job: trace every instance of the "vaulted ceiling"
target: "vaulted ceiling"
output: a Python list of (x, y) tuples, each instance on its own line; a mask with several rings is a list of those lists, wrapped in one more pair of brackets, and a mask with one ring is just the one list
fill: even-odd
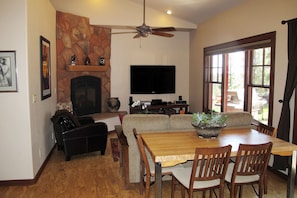
[[(146, 0), (146, 6), (160, 11), (165, 13), (169, 9), (173, 11), (172, 15), (190, 22), (193, 23), (198, 24), (211, 17), (221, 12), (234, 6), (239, 4), (245, 0)], [(139, 4), (143, 4), (143, 0), (128, 0)]]
[[(147, 24), (157, 27), (168, 26), (173, 26), (180, 29), (196, 29), (198, 24), (214, 16), (219, 13), (231, 8), (247, 0), (146, 0), (146, 20)], [(143, 0), (51, 0), (52, 3), (58, 11), (66, 12), (83, 16), (89, 17), (92, 24), (109, 26), (113, 28), (120, 28), (128, 26), (132, 26), (141, 25), (143, 17)], [(172, 15), (167, 15), (166, 12), (168, 9), (172, 10)]]

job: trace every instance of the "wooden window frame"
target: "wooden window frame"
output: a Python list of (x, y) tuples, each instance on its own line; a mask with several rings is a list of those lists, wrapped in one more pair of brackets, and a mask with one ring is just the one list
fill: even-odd
[[(209, 105), (211, 100), (209, 100), (209, 93), (210, 95), (209, 85), (211, 77), (211, 71), (207, 68), (209, 64), (210, 59), (208, 57), (213, 55), (229, 53), (237, 51), (245, 51), (254, 49), (267, 47), (271, 47), (271, 66), (270, 75), (269, 98), (269, 105), (268, 124), (272, 125), (273, 113), (273, 107), (274, 85), (274, 79), (275, 57), (275, 47), (276, 31), (262, 34), (250, 37), (229, 42), (208, 47), (204, 48), (204, 60), (203, 91), (203, 111), (209, 111)], [(245, 69), (245, 78), (244, 87), (246, 91), (244, 95), (245, 101), (244, 107), (244, 111), (251, 111), (251, 100), (248, 93), (249, 87), (251, 87), (250, 80), (251, 70), (250, 72), (251, 67), (251, 63), (247, 62), (249, 60), (246, 60), (246, 65), (249, 65)], [(225, 74), (222, 74), (222, 82), (225, 82)], [(223, 86), (222, 89), (224, 91), (225, 88)]]

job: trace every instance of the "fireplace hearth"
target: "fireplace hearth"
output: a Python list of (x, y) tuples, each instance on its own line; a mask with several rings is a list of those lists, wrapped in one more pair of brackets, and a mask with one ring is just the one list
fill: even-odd
[(101, 79), (93, 76), (80, 76), (75, 78), (71, 79), (71, 100), (73, 105), (73, 109), (75, 113), (79, 116), (97, 113), (101, 113)]

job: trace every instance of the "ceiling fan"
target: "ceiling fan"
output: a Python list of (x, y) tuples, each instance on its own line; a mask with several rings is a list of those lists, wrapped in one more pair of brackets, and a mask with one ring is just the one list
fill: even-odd
[(148, 37), (150, 34), (159, 36), (168, 37), (172, 37), (175, 35), (165, 32), (175, 31), (177, 30), (173, 27), (169, 27), (153, 28), (145, 24), (145, 0), (143, 0), (143, 24), (140, 26), (135, 27), (131, 27), (131, 28), (136, 30), (137, 31), (129, 32), (116, 32), (112, 34), (119, 34), (132, 33), (136, 33), (136, 35), (132, 38)]

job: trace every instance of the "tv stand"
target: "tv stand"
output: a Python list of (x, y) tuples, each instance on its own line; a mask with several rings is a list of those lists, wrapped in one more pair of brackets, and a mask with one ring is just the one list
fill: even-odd
[(189, 105), (187, 104), (166, 104), (162, 105), (147, 105), (143, 110), (142, 106), (130, 107), (130, 114), (169, 114), (167, 115), (175, 114), (179, 114), (181, 110), (184, 113), (188, 113), (188, 109)]

